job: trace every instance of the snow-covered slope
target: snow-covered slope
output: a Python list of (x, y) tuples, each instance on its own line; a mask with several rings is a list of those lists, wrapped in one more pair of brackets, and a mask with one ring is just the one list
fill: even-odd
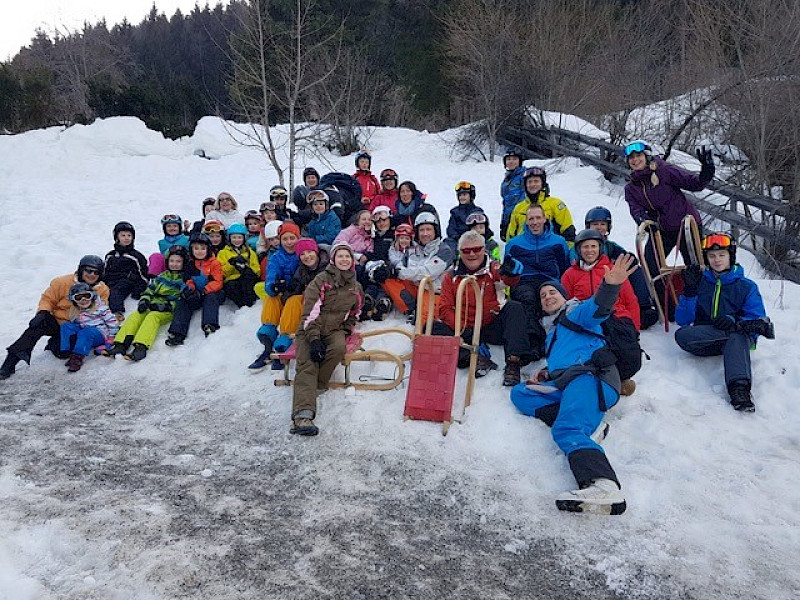
[[(779, 339), (762, 342), (753, 356), (755, 415), (736, 414), (727, 404), (720, 359), (689, 358), (658, 326), (642, 334), (642, 344), (651, 358), (637, 377), (638, 391), (609, 412), (611, 432), (604, 445), (623, 484), (629, 508), (621, 518), (596, 518), (557, 512), (553, 497), (575, 484), (545, 425), (515, 412), (497, 372), (479, 381), (466, 420), (443, 439), (436, 424), (402, 421), (404, 391), (365, 393), (326, 392), (321, 399), (319, 439), (299, 440), (288, 435), (290, 390), (273, 386), (271, 372), (252, 375), (245, 368), (258, 352), (259, 307), (221, 310), (222, 330), (205, 340), (194, 322), (185, 346), (171, 350), (159, 339), (143, 363), (92, 357), (78, 374), (67, 374), (61, 362), (39, 350), (28, 367), (0, 385), (0, 598), (341, 597), (544, 597), (545, 585), (562, 585), (548, 597), (748, 598), (785, 599), (800, 597), (800, 456), (799, 287), (765, 278), (751, 257), (741, 252), (740, 261), (760, 285)], [(0, 343), (4, 348), (22, 332), (50, 278), (73, 270), (81, 255), (109, 251), (115, 221), (130, 220), (137, 228), (136, 246), (146, 254), (157, 248), (160, 215), (173, 212), (197, 220), (202, 199), (225, 190), (236, 196), (241, 209), (257, 208), (277, 179), (260, 153), (233, 144), (219, 120), (204, 118), (193, 137), (169, 142), (131, 118), (113, 118), (87, 126), (0, 137), (0, 238), (5, 242), (0, 264)], [(448, 136), (384, 128), (370, 138), (374, 173), (388, 166), (419, 185), (446, 220), (457, 180), (470, 180), (493, 224), (499, 224), (501, 164), (451, 161)], [(614, 213), (613, 239), (632, 249), (635, 228), (618, 186), (607, 183), (595, 169), (566, 159), (528, 162), (546, 166), (552, 193), (566, 202), (579, 225), (587, 209), (602, 203)], [(339, 170), (353, 172), (353, 157), (325, 157)], [(358, 369), (356, 375), (386, 373), (381, 365)], [(397, 336), (385, 346), (402, 351), (409, 343)], [(217, 161), (194, 156), (201, 149)]]

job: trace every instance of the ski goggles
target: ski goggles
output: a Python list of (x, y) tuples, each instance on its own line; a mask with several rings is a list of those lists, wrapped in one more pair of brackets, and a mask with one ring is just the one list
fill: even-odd
[(270, 192), (270, 197), (273, 198), (286, 198), (288, 195), (285, 189), (281, 188), (280, 188)]
[(466, 181), (460, 181), (462, 182), (458, 182), (455, 186), (455, 191), (458, 192), (471, 192), (472, 188), (473, 187), (471, 183)]
[(203, 226), (202, 231), (204, 234), (220, 233), (222, 232), (222, 228), (221, 224), (217, 222), (218, 223), (208, 223)]
[(276, 204), (270, 201), (266, 201), (261, 204), (259, 209), (262, 213), (266, 211), (275, 211), (276, 209)]
[(94, 294), (90, 292), (82, 292), (73, 296), (73, 300), (75, 301), (90, 300), (92, 299)]
[(387, 212), (380, 212), (373, 215), (372, 216), (372, 221), (375, 222), (383, 220), (389, 220), (391, 215)]
[(307, 196), (307, 202), (310, 204), (317, 202), (321, 202), (326, 203), (328, 202), (328, 198), (327, 194), (321, 191), (311, 191)]
[(485, 250), (485, 246), (479, 246), (475, 247), (464, 247), (459, 250), (460, 253), (464, 255), (476, 255)]
[(701, 247), (704, 250), (729, 249), (734, 243), (732, 238), (729, 234), (723, 233), (713, 233), (706, 236), (702, 241)]
[(543, 168), (534, 166), (527, 169), (524, 173), (523, 178), (527, 178), (533, 176), (544, 177), (546, 173)]
[(392, 169), (386, 169), (381, 172), (380, 179), (382, 181), (393, 180), (397, 179), (397, 173)]
[(625, 146), (623, 151), (626, 158), (635, 152), (638, 153), (644, 153), (647, 148), (647, 146), (644, 142), (640, 141), (636, 141), (630, 143)]
[(162, 226), (170, 223), (183, 224), (180, 216), (176, 214), (165, 214), (161, 219)]
[(486, 215), (481, 212), (474, 212), (469, 215), (466, 220), (466, 225), (471, 226), (477, 224), (485, 224), (487, 221)]

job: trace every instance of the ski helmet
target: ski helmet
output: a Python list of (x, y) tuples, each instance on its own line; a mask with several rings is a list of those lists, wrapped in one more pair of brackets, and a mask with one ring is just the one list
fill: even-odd
[(288, 194), (285, 188), (281, 185), (277, 185), (270, 188), (270, 199), (274, 200), (279, 197), (288, 198)]
[(282, 221), (278, 220), (269, 221), (265, 226), (263, 234), (266, 239), (277, 237), (279, 229), (282, 225)]
[(579, 254), (579, 247), (584, 241), (595, 240), (600, 244), (601, 252), (604, 240), (603, 236), (598, 230), (588, 228), (579, 232), (575, 237), (574, 242), (574, 247)]
[(86, 268), (93, 269), (98, 273), (100, 279), (102, 279), (104, 272), (104, 263), (102, 258), (96, 255), (86, 255), (80, 259), (76, 273), (79, 280), (83, 282), (83, 273)]
[(545, 169), (537, 166), (533, 166), (525, 170), (523, 177), (523, 185), (526, 184), (527, 180), (532, 177), (538, 177), (542, 180), (543, 187), (547, 185), (547, 174)]
[(393, 180), (395, 184), (395, 189), (398, 184), (398, 176), (395, 170), (387, 168), (380, 172), (380, 181), (382, 182), (386, 181)]
[(183, 260), (183, 265), (182, 270), (185, 266), (189, 257), (188, 253), (185, 247), (178, 245), (172, 245), (168, 250), (166, 254), (166, 262), (168, 266), (170, 256), (180, 256)]
[(135, 240), (135, 229), (131, 223), (125, 221), (121, 221), (114, 226), (113, 233), (113, 238), (116, 244), (117, 240), (118, 234), (123, 231), (127, 231), (131, 233), (132, 236)]
[(388, 217), (392, 217), (392, 213), (390, 207), (383, 205), (379, 205), (374, 208), (371, 212), (371, 218), (374, 222), (380, 219), (379, 215), (384, 214)]
[(474, 201), (476, 196), (476, 189), (474, 185), (467, 181), (460, 181), (455, 186), (456, 197), (460, 194), (465, 192), (469, 194), (471, 201)]
[(643, 153), (649, 160), (652, 156), (652, 147), (643, 140), (635, 140), (630, 142), (623, 147), (623, 153), (626, 159), (633, 153)]
[(166, 230), (166, 226), (170, 224), (178, 224), (182, 229), (183, 222), (180, 215), (174, 214), (165, 214), (161, 219), (162, 230), (165, 236), (167, 235)]
[(247, 233), (247, 229), (243, 224), (239, 223), (233, 223), (228, 227), (227, 232), (228, 236), (236, 234), (242, 235), (246, 237)]
[(68, 297), (69, 301), (76, 305), (76, 296), (87, 295), (93, 300), (96, 298), (97, 294), (89, 284), (83, 282), (79, 282), (72, 285), (69, 290)]
[(217, 200), (213, 197), (208, 197), (203, 200), (201, 208), (203, 218), (205, 218), (206, 212), (205, 210), (207, 206), (211, 206), (213, 210), (213, 208)]
[(306, 167), (302, 174), (303, 184), (307, 186), (306, 179), (308, 175), (314, 175), (319, 183), (320, 177), (318, 171), (312, 167)]
[(507, 168), (506, 163), (506, 159), (510, 157), (517, 157), (521, 165), (523, 161), (523, 157), (522, 157), (521, 153), (516, 150), (512, 149), (508, 149), (505, 153), (502, 159), (504, 167)]
[(423, 211), (416, 216), (414, 223), (414, 231), (417, 238), (419, 237), (419, 226), (426, 224), (430, 224), (434, 227), (436, 239), (441, 237), (440, 225), (437, 216), (431, 212)]
[(409, 237), (413, 240), (414, 238), (414, 228), (410, 224), (406, 223), (402, 223), (396, 227), (394, 235), (395, 239), (400, 236), (405, 235)]
[(307, 195), (307, 201), (308, 205), (310, 205), (317, 201), (325, 201), (326, 211), (330, 203), (329, 195), (324, 191), (319, 189), (315, 189), (310, 191)]
[(704, 237), (701, 244), (704, 258), (707, 263), (707, 251), (712, 250), (718, 250), (722, 249), (727, 250), (730, 256), (731, 267), (736, 263), (736, 255), (737, 245), (735, 240), (731, 234), (723, 232), (713, 232)]
[(597, 206), (587, 211), (585, 218), (585, 228), (589, 230), (591, 222), (600, 221), (605, 221), (608, 225), (608, 232), (610, 233), (612, 225), (612, 216), (610, 210), (602, 206)]
[(357, 153), (355, 157), (355, 165), (358, 170), (358, 163), (361, 158), (365, 158), (369, 161), (368, 168), (368, 169), (371, 168), (371, 156), (368, 152), (364, 151), (360, 151), (362, 152)]
[(212, 219), (205, 222), (202, 228), (202, 233), (207, 235), (210, 233), (224, 233), (224, 227), (222, 222), (216, 219)]
[(190, 246), (196, 243), (200, 243), (204, 244), (209, 247), (209, 251), (212, 245), (211, 241), (207, 234), (202, 232), (200, 233), (193, 233), (189, 238), (189, 242)]
[(260, 213), (255, 210), (248, 210), (244, 217), (245, 224), (247, 224), (248, 220), (255, 220), (259, 222), (259, 224), (263, 224), (264, 220)]

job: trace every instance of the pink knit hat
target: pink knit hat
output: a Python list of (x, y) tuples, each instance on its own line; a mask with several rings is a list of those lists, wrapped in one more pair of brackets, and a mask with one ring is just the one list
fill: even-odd
[(315, 240), (311, 238), (302, 238), (297, 241), (295, 248), (295, 254), (299, 255), (306, 251), (312, 251), (318, 254), (319, 250), (318, 246)]

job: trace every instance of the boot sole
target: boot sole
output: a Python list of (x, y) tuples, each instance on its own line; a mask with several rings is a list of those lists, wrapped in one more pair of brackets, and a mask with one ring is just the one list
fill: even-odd
[(556, 500), (556, 505), (559, 510), (569, 512), (605, 515), (620, 515), (624, 513), (626, 509), (626, 502), (606, 504), (601, 504), (575, 500)]
[(294, 427), (290, 428), (290, 434), (304, 436), (314, 436), (318, 435), (319, 431), (318, 427), (314, 426), (312, 427)]

